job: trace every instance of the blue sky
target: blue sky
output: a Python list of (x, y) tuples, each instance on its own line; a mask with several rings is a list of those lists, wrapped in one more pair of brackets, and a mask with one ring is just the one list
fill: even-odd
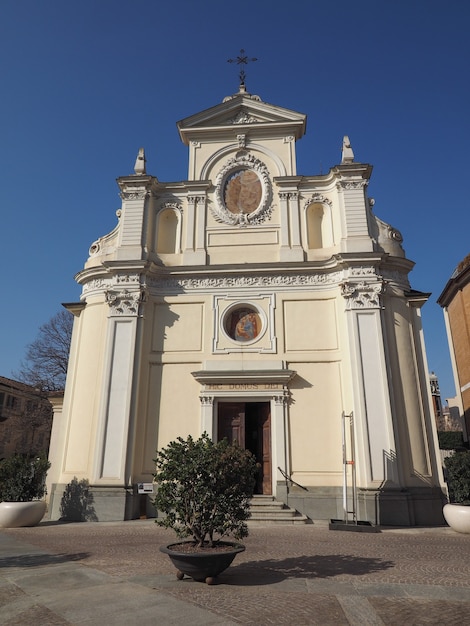
[(298, 174), (315, 175), (339, 163), (342, 136), (350, 137), (357, 160), (375, 165), (368, 194), (375, 198), (375, 214), (403, 232), (405, 253), (417, 264), (411, 274), (412, 288), (433, 294), (422, 311), (429, 366), (439, 377), (443, 398), (455, 395), (442, 311), (436, 300), (459, 261), (469, 253), (469, 203), (467, 199), (470, 136), (469, 129), (470, 4), (465, 0), (334, 0), (246, 1), (198, 0), (2, 0), (0, 7), (0, 48), (2, 92), (0, 99), (0, 213), (0, 273), (3, 305), (0, 309), (0, 375), (9, 376), (18, 368), (26, 347), (37, 335), (38, 328), (60, 309), (61, 302), (79, 301), (80, 290), (73, 277), (83, 267), (91, 242), (114, 228), (120, 203), (115, 178), (132, 173), (138, 147), (145, 146), (148, 172), (165, 182), (187, 178), (187, 148), (180, 143), (175, 122), (218, 103), (238, 89), (238, 68), (226, 62), (242, 49), (259, 60), (247, 67), (247, 88), (267, 102), (308, 114), (307, 135), (297, 144)]

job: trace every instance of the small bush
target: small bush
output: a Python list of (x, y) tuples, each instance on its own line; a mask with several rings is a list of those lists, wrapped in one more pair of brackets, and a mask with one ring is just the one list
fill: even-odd
[(470, 504), (470, 451), (460, 451), (449, 457), (444, 460), (447, 473), (447, 480), (449, 492), (449, 497), (451, 502), (458, 503)]
[(205, 433), (196, 441), (190, 436), (185, 440), (179, 438), (157, 453), (154, 479), (157, 485), (157, 493), (154, 500), (154, 505), (158, 511), (166, 514), (165, 518), (156, 520), (158, 525), (174, 529), (178, 537), (192, 536), (197, 545), (201, 546), (206, 542), (213, 547), (216, 533), (220, 537), (231, 534), (238, 540), (248, 535), (246, 521), (249, 517), (249, 502), (253, 494), (256, 473), (258, 469), (255, 459), (251, 453), (235, 444), (229, 444), (227, 440), (215, 443)]
[(464, 447), (463, 434), (461, 431), (438, 431), (439, 448), (443, 450), (453, 450)]
[(45, 454), (34, 457), (19, 454), (0, 461), (0, 501), (15, 502), (25, 502), (43, 498), (46, 493), (46, 487), (45, 483), (46, 477), (50, 464)]

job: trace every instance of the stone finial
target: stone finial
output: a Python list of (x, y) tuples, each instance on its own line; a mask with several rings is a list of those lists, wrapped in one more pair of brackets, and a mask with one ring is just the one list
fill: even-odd
[(342, 153), (342, 157), (341, 164), (345, 164), (352, 163), (354, 160), (354, 155), (350, 142), (348, 135), (343, 137)]
[(145, 175), (146, 173), (146, 161), (144, 148), (140, 148), (137, 157), (134, 168), (134, 171), (136, 175)]

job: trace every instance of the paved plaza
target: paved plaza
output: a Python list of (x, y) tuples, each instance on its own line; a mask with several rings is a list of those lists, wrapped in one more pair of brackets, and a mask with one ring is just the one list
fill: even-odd
[(124, 522), (68, 523), (43, 522), (36, 528), (0, 529), (0, 625), (62, 625), (73, 624), (119, 626), (189, 623), (193, 626), (244, 624), (269, 625), (419, 625), (423, 624), (470, 625), (470, 535), (461, 535), (447, 528), (421, 529), (383, 529), (379, 534), (331, 530), (324, 524), (297, 526), (253, 526), (245, 542), (246, 549), (220, 577), (217, 585), (210, 586), (187, 579), (178, 582), (168, 557), (159, 551), (159, 546), (174, 541), (174, 533), (160, 528), (150, 519)]

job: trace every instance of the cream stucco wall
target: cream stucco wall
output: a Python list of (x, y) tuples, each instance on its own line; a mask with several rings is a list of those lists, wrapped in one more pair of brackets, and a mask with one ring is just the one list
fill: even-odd
[[(99, 516), (135, 517), (139, 501), (134, 484), (152, 479), (154, 451), (179, 436), (197, 436), (205, 430), (217, 438), (219, 412), (229, 403), (268, 410), (272, 493), (315, 517), (335, 517), (344, 478), (343, 453), (343, 415), (353, 416), (355, 442), (347, 435), (348, 455), (355, 455), (357, 483), (367, 517), (410, 524), (416, 517), (413, 488), (434, 506), (441, 496), (442, 477), (436, 460), (436, 436), (431, 423), (426, 360), (418, 310), (427, 297), (411, 290), (408, 275), (414, 264), (405, 257), (399, 232), (375, 216), (367, 192), (372, 166), (355, 161), (348, 141), (340, 164), (319, 176), (297, 176), (295, 146), (305, 131), (305, 115), (262, 102), (242, 89), (219, 105), (178, 122), (181, 139), (188, 147), (188, 180), (166, 184), (147, 174), (141, 160), (134, 174), (118, 179), (122, 202), (115, 230), (93, 242), (84, 270), (76, 276), (83, 289), (80, 314), (76, 318), (61, 430), (54, 458), (57, 492), (75, 476), (87, 479), (99, 495)], [(248, 170), (256, 184), (257, 207), (226, 203), (226, 182)], [(234, 334), (231, 316), (247, 308), (255, 315), (256, 331), (250, 338)], [(299, 500), (289, 489), (278, 467), (308, 489)], [(402, 493), (396, 511), (381, 502)]]

